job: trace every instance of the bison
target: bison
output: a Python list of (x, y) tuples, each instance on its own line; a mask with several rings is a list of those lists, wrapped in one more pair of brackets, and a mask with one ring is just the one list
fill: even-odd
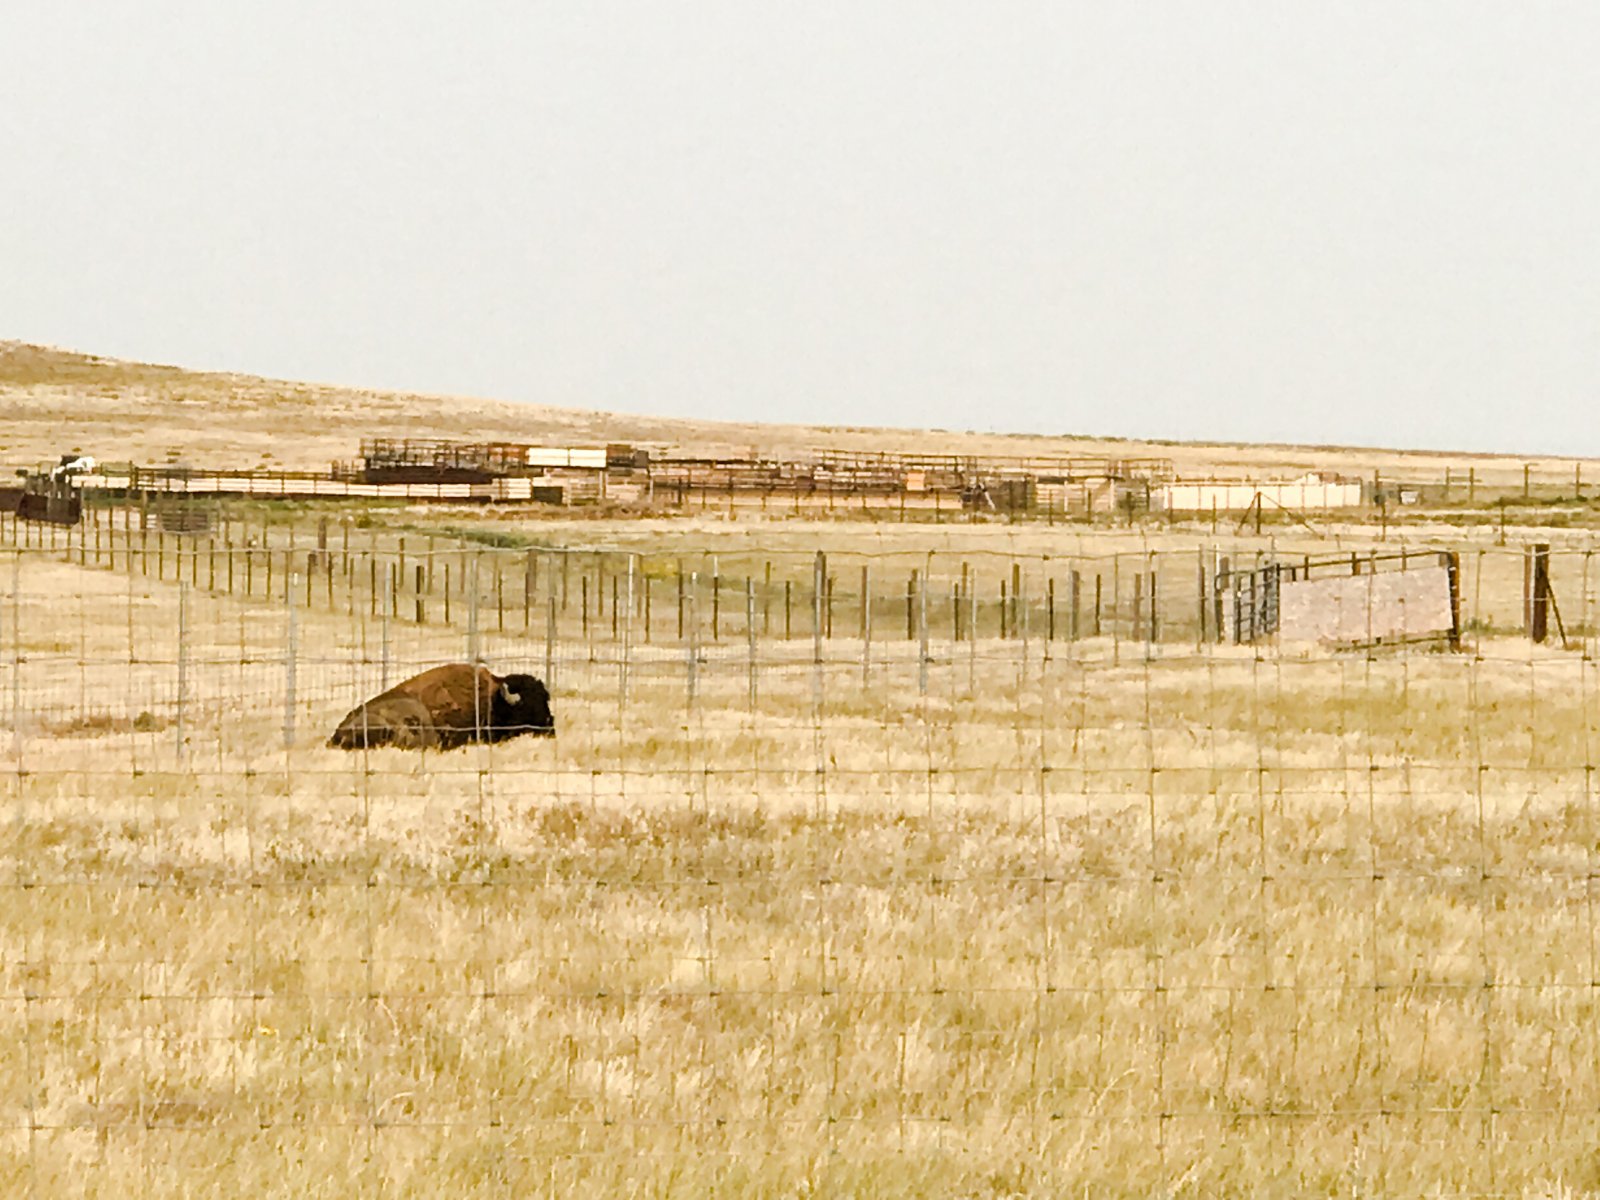
[(540, 680), (524, 673), (498, 677), (486, 668), (453, 663), (421, 672), (358, 706), (342, 719), (327, 745), (345, 750), (384, 746), (449, 750), (474, 741), (498, 742), (523, 734), (554, 735), (548, 690)]

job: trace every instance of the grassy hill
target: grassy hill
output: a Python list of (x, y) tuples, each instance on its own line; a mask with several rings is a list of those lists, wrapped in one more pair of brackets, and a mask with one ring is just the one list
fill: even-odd
[[(1435, 479), (1448, 467), (1463, 476), (1470, 466), (1481, 480), (1520, 481), (1524, 461), (1545, 480), (1571, 479), (1573, 460), (1335, 447), (1229, 445), (915, 430), (722, 422), (634, 415), (467, 397), (427, 395), (278, 380), (119, 360), (11, 341), (0, 341), (0, 464), (23, 465), (75, 450), (110, 461), (184, 462), (194, 466), (322, 470), (333, 460), (354, 457), (362, 436), (424, 436), (578, 444), (626, 441), (675, 446), (696, 451), (791, 453), (811, 447), (915, 450), (934, 453), (1015, 455), (1156, 456), (1170, 458), (1183, 475), (1282, 475), (1311, 470)], [(1600, 483), (1600, 469), (1585, 469), (1586, 477)]]

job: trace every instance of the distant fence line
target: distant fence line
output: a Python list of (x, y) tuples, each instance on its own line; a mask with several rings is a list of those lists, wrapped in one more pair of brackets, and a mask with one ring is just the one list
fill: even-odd
[[(169, 513), (91, 506), (79, 526), (60, 527), (0, 517), (0, 546), (53, 552), (65, 561), (250, 600), (432, 625), (466, 625), (536, 634), (555, 621), (563, 638), (683, 643), (694, 629), (708, 644), (748, 636), (845, 642), (1027, 640), (1050, 644), (1103, 639), (1114, 656), (1126, 646), (1162, 653), (1214, 642), (1271, 642), (1276, 624), (1256, 617), (1241, 629), (1242, 593), (1261, 571), (1288, 579), (1341, 574), (1360, 577), (1448, 564), (1453, 637), (1516, 634), (1588, 652), (1595, 635), (1593, 550), (1553, 550), (1545, 543), (1519, 548), (1419, 546), (1312, 554), (1198, 544), (1193, 549), (1049, 555), (943, 550), (911, 554), (749, 550), (662, 553), (611, 548), (498, 547), (439, 535), (399, 534), (323, 518), (312, 523), (249, 522), (184, 508)], [(1388, 642), (1406, 630), (1404, 611), (1389, 618)]]
[[(1060, 521), (1162, 517), (1170, 523), (1224, 523), (1252, 513), (1256, 524), (1308, 515), (1480, 503), (1586, 502), (1594, 489), (1584, 478), (1584, 465), (1440, 467), (1439, 473), (1364, 471), (1358, 473), (1178, 474), (1169, 460), (925, 456), (818, 451), (787, 458), (655, 458), (631, 448), (526, 450), (497, 443), (444, 443), (455, 457), (371, 455), (361, 464), (335, 464), (330, 472), (102, 465), (84, 473), (58, 468), (59, 477), (38, 475), (76, 496), (198, 499), (226, 496), (273, 500), (583, 505), (603, 502), (653, 510), (818, 515), (935, 523), (992, 519)], [(21, 488), (0, 486), (0, 509), (15, 509)]]

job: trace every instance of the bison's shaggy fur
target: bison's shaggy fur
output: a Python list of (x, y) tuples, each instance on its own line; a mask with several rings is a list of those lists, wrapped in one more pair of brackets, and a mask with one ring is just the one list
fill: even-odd
[(554, 727), (546, 686), (534, 676), (520, 674), (498, 677), (484, 667), (454, 664), (432, 668), (408, 679), (351, 711), (338, 725), (327, 745), (345, 749), (385, 746), (450, 750), (474, 741), (498, 742), (524, 734), (553, 735)]

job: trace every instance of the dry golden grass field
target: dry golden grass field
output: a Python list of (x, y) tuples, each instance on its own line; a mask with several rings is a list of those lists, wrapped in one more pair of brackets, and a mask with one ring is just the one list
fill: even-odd
[[(1600, 1193), (1599, 673), (1590, 534), (1524, 513), (1508, 528), (1419, 520), (1403, 530), (1410, 546), (1461, 552), (1464, 646), (1336, 652), (1217, 644), (1199, 626), (1193, 581), (1206, 556), (1391, 548), (1363, 521), (1250, 535), (1197, 527), (865, 526), (836, 521), (558, 520), (510, 511), (332, 510), (328, 553), (306, 561), (318, 512), (238, 506), (213, 540), (130, 532), (126, 511), (100, 510), (70, 535), (0, 524), (0, 1195), (53, 1196), (1576, 1196)], [(423, 665), (472, 657), (550, 677), (559, 735), (441, 754), (333, 751), (321, 740), (352, 703)], [(1550, 540), (1566, 638), (1533, 648), (1520, 633), (1522, 541)], [(123, 408), (129, 437), (183, 439), (175, 390), (196, 389), (199, 425), (215, 426), (210, 391), (242, 384), (156, 372), (151, 409)], [(19, 382), (15, 364), (0, 403), (90, 421), (71, 377)], [(1069, 629), (1063, 586), (1070, 570), (1107, 588), (1101, 627)], [(1155, 571), (1160, 632), (1128, 606), (1132, 578)], [(4, 426), (13, 449), (57, 444), (33, 416)], [(227, 421), (240, 445), (286, 446), (242, 412)], [(825, 606), (813, 597), (816, 549), (837, 589)], [(308, 457), (348, 453), (332, 421)]]

